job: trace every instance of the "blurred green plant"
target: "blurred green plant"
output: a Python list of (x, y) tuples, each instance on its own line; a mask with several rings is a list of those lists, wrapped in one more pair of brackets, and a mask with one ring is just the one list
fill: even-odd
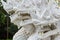
[(4, 13), (0, 11), (0, 23), (5, 24), (5, 17)]
[[(8, 34), (8, 39), (12, 39), (13, 35), (17, 32), (18, 29), (17, 26), (10, 22), (9, 14), (4, 10), (2, 5), (1, 0), (0, 1), (0, 39), (6, 39), (7, 37), (7, 32)], [(5, 0), (4, 0), (5, 2), (7, 1)]]

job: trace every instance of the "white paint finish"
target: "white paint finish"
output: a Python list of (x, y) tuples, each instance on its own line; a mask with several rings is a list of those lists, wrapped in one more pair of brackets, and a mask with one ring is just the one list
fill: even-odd
[[(55, 2), (55, 0), (7, 0), (7, 2), (5, 2), (3, 0), (1, 0), (3, 7), (6, 11), (9, 14), (11, 14), (10, 17), (12, 23), (13, 23), (18, 26), (18, 29), (22, 26), (22, 28), (20, 30), (18, 30), (18, 32), (16, 32), (16, 34), (13, 36), (13, 40), (41, 40), (42, 39), (42, 40), (51, 40), (51, 37), (49, 37), (55, 35), (59, 34), (59, 36), (56, 36), (54, 39), (54, 40), (60, 40), (60, 8), (58, 7), (58, 4)], [(56, 26), (56, 29), (53, 30), (51, 30), (51, 28), (49, 26), (51, 26), (51, 24), (54, 24)], [(13, 14), (9, 13), (11, 11), (12, 12), (12, 10), (15, 11)], [(44, 28), (44, 26), (46, 26), (49, 25), (48, 27)], [(29, 14), (30, 16), (26, 15), (26, 13)], [(23, 14), (24, 16), (20, 15)], [(46, 30), (47, 32), (45, 32)], [(12, 3), (12, 2), (14, 2)], [(56, 24), (58, 24), (56, 25)], [(25, 14), (25, 15), (24, 14)], [(53, 26), (52, 26), (53, 27)], [(42, 31), (43, 30), (43, 31)], [(45, 33), (44, 32), (45, 32)]]

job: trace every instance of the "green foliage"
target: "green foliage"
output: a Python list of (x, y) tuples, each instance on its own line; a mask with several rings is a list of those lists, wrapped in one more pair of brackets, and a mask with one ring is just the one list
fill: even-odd
[(18, 29), (17, 26), (12, 23), (11, 23), (9, 27), (8, 28), (8, 32), (12, 34), (13, 36), (15, 34)]
[(5, 17), (4, 13), (0, 11), (0, 23), (5, 24)]
[[(10, 22), (9, 14), (4, 10), (2, 5), (1, 0), (0, 1), (0, 39), (3, 38), (1, 39), (7, 38), (7, 35), (6, 35), (8, 32), (8, 39), (12, 39), (13, 36), (17, 31), (18, 30), (17, 26)], [(6, 0), (5, 1), (6, 3)]]

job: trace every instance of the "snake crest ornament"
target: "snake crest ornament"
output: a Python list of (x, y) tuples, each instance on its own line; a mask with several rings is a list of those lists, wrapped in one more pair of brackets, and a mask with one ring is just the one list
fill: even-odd
[[(60, 7), (59, 7), (57, 2), (55, 1), (57, 0), (8, 0), (5, 2), (2, 0), (1, 0), (3, 7), (6, 11), (9, 15), (10, 13), (10, 16), (9, 16), (11, 20), (11, 22), (18, 26), (18, 28), (19, 29), (14, 36), (13, 35), (13, 40), (60, 40)], [(20, 27), (22, 28), (20, 29), (19, 30)]]

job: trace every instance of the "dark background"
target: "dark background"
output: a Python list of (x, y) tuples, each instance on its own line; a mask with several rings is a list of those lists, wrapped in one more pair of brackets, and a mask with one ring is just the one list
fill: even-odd
[[(1, 4), (2, 4), (1, 1), (2, 0), (0, 0), (0, 40), (12, 40), (13, 36), (17, 31), (18, 30), (17, 26), (10, 22), (9, 14), (6, 14), (8, 13), (4, 10), (2, 5)], [(5, 2), (7, 1), (5, 0), (4, 0)]]

